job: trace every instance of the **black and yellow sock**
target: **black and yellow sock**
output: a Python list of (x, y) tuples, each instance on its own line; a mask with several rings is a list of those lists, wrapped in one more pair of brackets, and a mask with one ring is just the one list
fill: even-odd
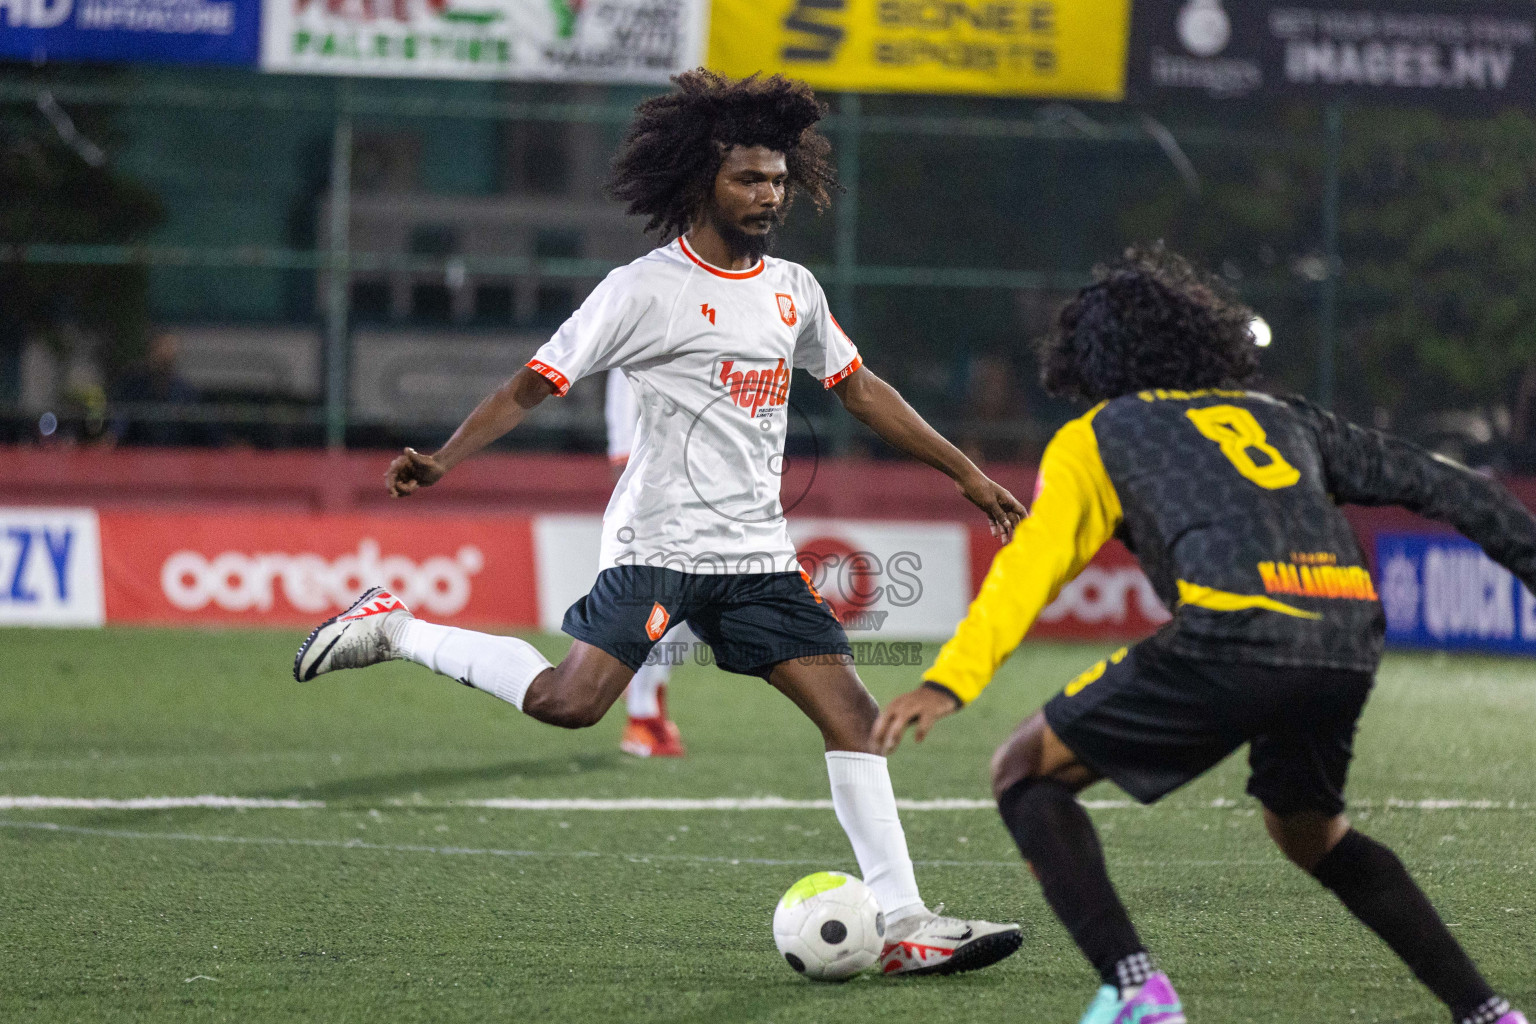
[(1152, 970), (1151, 960), (1112, 885), (1093, 823), (1071, 789), (1051, 780), (1024, 780), (1005, 791), (998, 801), (999, 810), (1020, 851), (1041, 884), (1047, 902), (1104, 981), (1124, 992), (1145, 982)]
[(1508, 1010), (1507, 1004), (1490, 1018), (1487, 1014), (1502, 1003), (1442, 921), (1437, 912), (1396, 855), (1389, 848), (1352, 829), (1312, 871), (1313, 876), (1336, 895), (1349, 910), (1388, 944), (1410, 969), (1451, 1011), (1456, 1022), (1492, 1022)]

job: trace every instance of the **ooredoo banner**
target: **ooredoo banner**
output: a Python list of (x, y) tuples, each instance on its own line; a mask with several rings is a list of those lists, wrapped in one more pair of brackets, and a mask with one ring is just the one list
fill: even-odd
[[(589, 590), (598, 572), (602, 519), (594, 515), (521, 517), (333, 516), (249, 512), (177, 513), (0, 508), (0, 625), (98, 626), (107, 623), (306, 627), (344, 608), (369, 586), (386, 585), (423, 617), (456, 625), (559, 630), (566, 609)], [(799, 564), (856, 640), (946, 640), (964, 614), (998, 546), (983, 529), (949, 523), (826, 519), (791, 520)], [(1168, 617), (1131, 555), (1113, 543), (1043, 613), (1030, 636), (1066, 640), (1124, 640), (1147, 635)]]
[(373, 76), (626, 83), (664, 85), (670, 76), (701, 63), (708, 0), (264, 0), (260, 67), (265, 71)]
[(962, 93), (1007, 96), (1059, 97), (1111, 101), (1122, 99), (1130, 0), (964, 0), (958, 3), (923, 0), (715, 0), (710, 24), (709, 66), (732, 76), (779, 71), (822, 89), (864, 92)]
[(264, 514), (175, 515), (102, 512), (100, 518), (106, 618), (112, 622), (308, 626), (348, 606), (361, 591), (372, 585), (386, 585), (420, 614), (455, 625), (533, 626), (537, 623), (531, 523), (526, 519), (344, 517)]

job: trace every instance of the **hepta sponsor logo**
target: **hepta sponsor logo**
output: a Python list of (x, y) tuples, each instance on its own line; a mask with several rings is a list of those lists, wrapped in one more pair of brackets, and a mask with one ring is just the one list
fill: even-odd
[(349, 606), (368, 586), (382, 585), (414, 609), (447, 617), (462, 611), (471, 597), (472, 579), (485, 565), (479, 548), (463, 545), (453, 556), (439, 555), (417, 562), (403, 555), (383, 555), (378, 541), (363, 538), (356, 551), (330, 560), (313, 553), (251, 553), (226, 551), (212, 557), (190, 549), (174, 552), (163, 564), (159, 581), (165, 598), (178, 609), (192, 613), (213, 606), (228, 612), (271, 611), (279, 595), (297, 611), (316, 614)]
[(790, 381), (790, 374), (785, 360), (781, 358), (774, 367), (744, 369), (738, 361), (730, 359), (721, 361), (717, 377), (718, 383), (724, 388), (735, 405), (748, 411), (749, 416), (758, 417), (760, 409), (771, 411), (786, 404)]

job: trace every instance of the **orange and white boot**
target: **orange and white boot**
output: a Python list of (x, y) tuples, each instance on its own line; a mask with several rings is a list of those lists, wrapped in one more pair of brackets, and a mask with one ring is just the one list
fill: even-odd
[(620, 750), (635, 757), (665, 757), (680, 758), (686, 754), (678, 728), (666, 715), (665, 686), (661, 685), (657, 691), (657, 702), (659, 714), (649, 717), (629, 717), (620, 744)]
[(915, 975), (959, 973), (984, 968), (1010, 956), (1023, 945), (1020, 925), (954, 918), (943, 915), (943, 904), (933, 909), (889, 927), (880, 959), (880, 971), (886, 975)]

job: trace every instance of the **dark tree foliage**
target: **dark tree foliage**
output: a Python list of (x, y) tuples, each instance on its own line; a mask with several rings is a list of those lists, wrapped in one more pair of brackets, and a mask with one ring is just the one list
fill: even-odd
[[(1503, 410), (1487, 416), (1519, 444), (1536, 441), (1536, 120), (1524, 110), (1455, 114), (1403, 107), (1345, 109), (1342, 161), (1339, 405), (1353, 416), (1383, 415), (1393, 424), (1422, 433), (1452, 410)], [(1227, 269), (1277, 329), (1276, 346), (1266, 358), (1288, 368), (1287, 385), (1304, 388), (1311, 384), (1317, 280), (1326, 270), (1322, 257), (1323, 148), (1318, 110), (1301, 107), (1234, 112), (1225, 125), (1235, 131), (1267, 130), (1280, 145), (1236, 146), (1193, 154), (1205, 185), (1197, 197), (1163, 173), (1121, 216), (1127, 232), (1159, 237), (1195, 258)]]
[(138, 242), (163, 219), (156, 196), (113, 166), (110, 154), (112, 139), (109, 115), (102, 108), (84, 108), (68, 112), (82, 137), (108, 150), (96, 167), (33, 105), (0, 106), (0, 255), (0, 352), (16, 350), (29, 336), (57, 339), (70, 327), (100, 340), (102, 359), (110, 370), (134, 359), (141, 351), (148, 331), (147, 272), (143, 267), (52, 265), (20, 262), (7, 251), (11, 246), (61, 244), (120, 244)]

